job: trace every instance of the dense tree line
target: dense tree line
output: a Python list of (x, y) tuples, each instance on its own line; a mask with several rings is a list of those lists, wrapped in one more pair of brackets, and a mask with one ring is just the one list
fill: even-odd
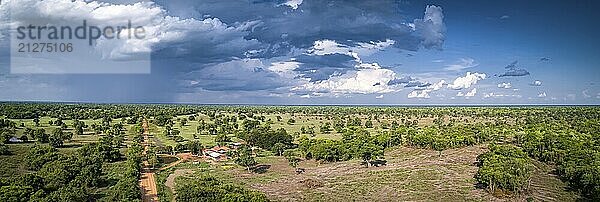
[[(100, 141), (96, 143), (85, 144), (73, 152), (60, 152), (56, 147), (61, 147), (64, 141), (71, 138), (72, 133), (64, 131), (60, 128), (54, 128), (50, 134), (46, 134), (44, 129), (25, 129), (23, 133), (36, 138), (39, 142), (29, 148), (23, 160), (24, 167), (28, 170), (26, 174), (7, 179), (0, 179), (0, 201), (94, 201), (100, 198), (94, 192), (102, 186), (107, 186), (102, 177), (102, 166), (105, 161), (111, 162), (121, 159), (119, 149), (123, 143), (121, 131), (123, 127), (115, 123)], [(138, 138), (134, 138), (131, 145), (127, 150), (127, 169), (123, 170), (124, 175), (115, 185), (111, 187), (108, 196), (101, 199), (108, 201), (139, 201), (141, 196), (138, 183), (141, 166), (141, 148), (139, 144), (141, 135), (137, 134)], [(7, 145), (1, 144), (0, 150)]]
[(99, 185), (100, 177), (102, 170), (102, 161), (98, 160), (100, 155), (93, 144), (89, 144), (82, 147), (72, 154), (66, 154), (58, 152), (56, 148), (45, 145), (37, 145), (33, 146), (25, 158), (26, 164), (31, 173), (26, 174), (11, 180), (0, 182), (0, 201), (86, 201), (91, 200), (91, 190)]
[(124, 170), (124, 176), (118, 180), (118, 181), (111, 189), (110, 195), (108, 196), (106, 201), (141, 201), (141, 195), (139, 183), (140, 177), (142, 158), (142, 148), (140, 144), (136, 142), (131, 145), (128, 149), (127, 153), (126, 170)]
[(262, 127), (260, 128), (253, 129), (249, 131), (243, 131), (237, 134), (238, 137), (245, 140), (250, 145), (256, 146), (270, 151), (275, 144), (280, 143), (286, 146), (292, 145), (293, 137), (287, 133), (285, 129), (281, 128), (276, 130), (273, 130), (268, 127)]
[(361, 159), (370, 167), (371, 161), (383, 156), (385, 148), (398, 145), (401, 143), (401, 137), (399, 133), (387, 133), (371, 135), (368, 131), (361, 129), (351, 128), (344, 131), (342, 140), (320, 139), (310, 139), (303, 135), (299, 140), (298, 148), (302, 153), (305, 158), (333, 162), (342, 160), (357, 159)]
[(587, 121), (582, 121), (582, 124), (568, 126), (564, 125), (540, 123), (532, 124), (528, 126), (524, 133), (517, 134), (517, 145), (519, 145), (532, 157), (542, 161), (557, 165), (557, 172), (574, 187), (578, 188), (586, 195), (595, 199), (600, 199), (600, 134), (598, 129), (600, 126), (599, 120), (589, 120)]
[(394, 131), (399, 133), (403, 133), (406, 138), (409, 145), (441, 151), (448, 149), (474, 145), (491, 141), (499, 140), (509, 134), (513, 133), (510, 128), (503, 130), (492, 124), (474, 124), (470, 125), (456, 124), (450, 125), (432, 125), (421, 128), (401, 126)]

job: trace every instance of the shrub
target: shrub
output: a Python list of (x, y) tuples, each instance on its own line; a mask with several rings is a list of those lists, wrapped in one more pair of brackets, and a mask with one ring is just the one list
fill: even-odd
[(479, 169), (476, 174), (475, 179), (481, 184), (487, 187), (488, 191), (493, 193), (499, 190), (514, 192), (519, 192), (528, 187), (533, 166), (527, 154), (517, 147), (510, 145), (498, 145), (496, 146), (491, 146), (490, 151), (480, 155), (477, 158), (479, 166)]

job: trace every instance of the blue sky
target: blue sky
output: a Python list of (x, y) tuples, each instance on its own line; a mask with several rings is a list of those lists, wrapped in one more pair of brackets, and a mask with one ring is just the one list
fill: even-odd
[[(101, 1), (35, 0), (10, 0), (0, 5), (0, 26), (5, 37), (0, 37), (0, 100), (21, 101), (145, 102), (264, 104), (446, 104), (600, 104), (600, 47), (598, 1), (344, 1), (312, 1), (308, 0), (276, 1), (219, 1), (178, 1), (162, 0), (141, 2), (125, 0)], [(124, 46), (96, 46), (104, 52), (118, 53), (120, 60), (136, 60), (132, 56), (147, 51), (151, 56), (151, 74), (11, 74), (8, 36), (10, 23), (19, 23), (36, 18), (58, 20), (78, 17), (92, 21), (116, 21), (122, 19), (133, 19), (150, 30), (146, 39), (127, 41)], [(35, 15), (26, 19), (7, 19), (10, 3)]]

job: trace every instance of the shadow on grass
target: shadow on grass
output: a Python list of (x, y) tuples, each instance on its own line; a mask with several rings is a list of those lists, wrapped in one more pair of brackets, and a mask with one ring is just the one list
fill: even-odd
[[(376, 160), (370, 161), (371, 166), (373, 166), (378, 167), (387, 165), (387, 160), (382, 159), (378, 159)], [(367, 162), (362, 161), (360, 164), (364, 166), (368, 165), (367, 164)]]
[(260, 174), (264, 173), (268, 171), (269, 168), (270, 170), (271, 165), (258, 165), (252, 169), (252, 172), (259, 174)]

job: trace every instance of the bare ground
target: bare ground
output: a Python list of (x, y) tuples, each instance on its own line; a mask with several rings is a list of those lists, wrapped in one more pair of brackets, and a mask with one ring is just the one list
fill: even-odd
[[(159, 201), (157, 187), (155, 181), (154, 172), (148, 168), (148, 161), (143, 162), (144, 167), (142, 170), (140, 181), (139, 181), (142, 194), (142, 202), (152, 202)], [(143, 146), (144, 145), (143, 155), (145, 155), (148, 150), (149, 142), (149, 138), (148, 125), (147, 120), (144, 119), (142, 125), (144, 130), (143, 134), (144, 140)]]
[[(484, 190), (476, 188), (473, 177), (478, 169), (475, 165), (477, 155), (486, 151), (485, 146), (473, 146), (464, 148), (445, 150), (440, 157), (437, 151), (401, 147), (390, 151), (386, 153), (387, 165), (367, 168), (358, 161), (340, 162), (320, 165), (313, 161), (307, 161), (299, 166), (306, 169), (305, 174), (294, 174), (283, 158), (272, 164), (270, 171), (275, 172), (283, 172), (281, 177), (266, 183), (262, 182), (250, 184), (252, 188), (263, 191), (272, 199), (280, 201), (524, 201), (529, 197), (541, 201), (571, 201), (575, 200), (576, 195), (565, 191), (566, 187), (556, 176), (548, 175), (548, 169), (536, 169), (530, 190), (526, 193), (508, 198), (496, 198)], [(237, 177), (246, 178), (254, 174), (238, 173)], [(277, 168), (280, 166), (287, 166), (286, 168)]]
[[(235, 183), (243, 184), (253, 189), (262, 191), (271, 199), (277, 201), (526, 201), (528, 197), (538, 201), (573, 201), (577, 200), (577, 194), (566, 190), (566, 185), (550, 172), (552, 168), (542, 163), (536, 162), (536, 169), (532, 177), (530, 189), (524, 193), (516, 196), (500, 198), (495, 197), (486, 191), (477, 187), (473, 177), (478, 169), (475, 164), (477, 156), (487, 150), (485, 146), (480, 145), (462, 148), (445, 150), (440, 157), (438, 152), (429, 150), (404, 147), (393, 148), (386, 152), (387, 165), (366, 168), (360, 161), (351, 161), (331, 163), (321, 163), (311, 160), (301, 162), (298, 167), (307, 170), (302, 174), (295, 174), (294, 170), (283, 157), (265, 157), (258, 159), (261, 167), (266, 167), (265, 172), (248, 172), (242, 168), (220, 171), (215, 172)], [(176, 176), (186, 175), (194, 172), (188, 169), (175, 171), (167, 180), (168, 187), (174, 187), (174, 180)]]

